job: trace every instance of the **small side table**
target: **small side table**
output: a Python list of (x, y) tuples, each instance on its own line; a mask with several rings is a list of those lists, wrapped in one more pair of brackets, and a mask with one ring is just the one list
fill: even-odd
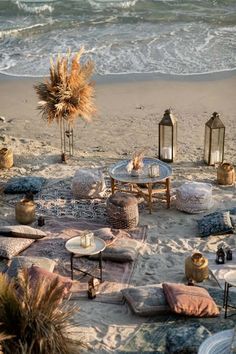
[(81, 269), (74, 267), (73, 261), (74, 257), (91, 256), (97, 254), (99, 254), (99, 258), (98, 263), (99, 261), (100, 277), (98, 278), (101, 282), (103, 281), (102, 276), (102, 252), (106, 247), (106, 243), (101, 239), (97, 237), (94, 237), (94, 243), (93, 245), (86, 248), (82, 247), (80, 244), (81, 236), (77, 236), (70, 239), (66, 242), (65, 247), (71, 254), (70, 258), (71, 268), (71, 278), (73, 281), (73, 273), (74, 269), (86, 275), (94, 276), (90, 273)]
[(228, 307), (236, 308), (236, 307), (228, 304), (229, 293), (229, 289), (232, 287), (236, 287), (236, 271), (231, 271), (226, 274), (225, 274), (224, 278), (225, 282), (224, 293), (223, 306), (225, 309), (225, 318), (227, 318), (227, 313)]

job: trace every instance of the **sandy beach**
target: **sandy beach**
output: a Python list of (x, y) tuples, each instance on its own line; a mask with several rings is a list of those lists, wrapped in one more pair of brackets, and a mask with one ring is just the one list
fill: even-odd
[[(9, 170), (0, 170), (0, 181), (3, 185), (10, 177), (31, 175), (42, 176), (50, 180), (63, 179), (71, 180), (78, 167), (102, 167), (106, 176), (108, 166), (121, 159), (129, 158), (135, 149), (146, 148), (146, 156), (157, 157), (158, 149), (158, 124), (165, 110), (171, 107), (178, 120), (178, 153), (176, 161), (172, 164), (173, 172), (171, 184), (171, 208), (167, 210), (164, 203), (155, 203), (154, 210), (150, 216), (146, 207), (140, 210), (140, 225), (148, 225), (147, 239), (141, 250), (130, 284), (132, 286), (160, 283), (164, 281), (184, 282), (184, 259), (196, 250), (206, 254), (216, 252), (218, 244), (223, 241), (236, 253), (235, 235), (198, 238), (197, 222), (199, 215), (180, 212), (175, 208), (175, 189), (187, 180), (211, 183), (213, 187), (214, 206), (211, 211), (236, 207), (236, 186), (223, 187), (216, 184), (216, 168), (205, 165), (203, 161), (204, 127), (206, 122), (216, 110), (226, 127), (225, 148), (225, 161), (236, 164), (236, 103), (235, 99), (236, 75), (231, 76), (210, 78), (193, 78), (178, 79), (126, 80), (122, 81), (113, 79), (107, 82), (95, 82), (97, 115), (89, 124), (79, 119), (75, 127), (75, 156), (65, 164), (60, 164), (60, 147), (59, 130), (56, 124), (49, 126), (42, 120), (37, 109), (37, 98), (32, 86), (43, 79), (4, 77), (0, 77), (0, 116), (5, 118), (0, 123), (0, 147), (12, 147), (14, 154), (14, 166)], [(126, 304), (119, 305), (100, 303), (87, 300), (77, 300), (80, 310), (76, 319), (80, 324), (75, 329), (78, 336), (82, 336), (89, 346), (88, 353), (118, 353), (131, 352), (123, 349), (144, 323), (148, 323), (149, 319), (135, 316)], [(1, 194), (0, 199), (0, 223), (14, 223), (14, 208)], [(142, 354), (142, 342), (136, 352)]]

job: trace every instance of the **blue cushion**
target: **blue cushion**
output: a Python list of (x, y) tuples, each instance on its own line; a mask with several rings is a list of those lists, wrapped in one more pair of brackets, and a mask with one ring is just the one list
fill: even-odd
[(4, 193), (9, 194), (24, 193), (31, 192), (35, 194), (41, 190), (44, 183), (45, 183), (46, 179), (42, 177), (15, 177), (11, 179), (10, 180), (6, 185), (4, 192)]
[(232, 232), (233, 228), (230, 217), (229, 211), (225, 212), (216, 212), (209, 214), (205, 216), (201, 219), (197, 221), (201, 237), (202, 236), (203, 237), (211, 235), (221, 234), (228, 233)]

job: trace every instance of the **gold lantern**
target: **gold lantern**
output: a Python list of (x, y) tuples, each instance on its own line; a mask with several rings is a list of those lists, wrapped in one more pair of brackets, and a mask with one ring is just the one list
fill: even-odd
[(166, 162), (173, 162), (176, 157), (177, 147), (177, 120), (175, 116), (171, 113), (170, 109), (167, 109), (164, 113), (164, 115), (162, 119), (159, 124), (159, 159)]
[(214, 112), (212, 116), (205, 126), (205, 132), (204, 155), (204, 161), (209, 165), (213, 165), (218, 163), (222, 163), (224, 158), (224, 149), (225, 131), (225, 127), (221, 120), (220, 120), (218, 112)]

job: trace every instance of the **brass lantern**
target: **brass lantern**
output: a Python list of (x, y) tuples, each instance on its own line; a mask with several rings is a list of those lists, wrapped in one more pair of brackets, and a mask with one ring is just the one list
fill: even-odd
[(212, 116), (205, 126), (205, 133), (204, 156), (204, 160), (208, 165), (212, 165), (223, 162), (224, 156), (224, 149), (225, 131), (225, 127), (221, 120), (220, 120), (218, 112), (214, 112)]
[(165, 110), (164, 115), (162, 119), (159, 124), (159, 159), (166, 162), (173, 162), (176, 157), (177, 143), (177, 120), (175, 116), (171, 113), (170, 109), (166, 109), (168, 110)]

